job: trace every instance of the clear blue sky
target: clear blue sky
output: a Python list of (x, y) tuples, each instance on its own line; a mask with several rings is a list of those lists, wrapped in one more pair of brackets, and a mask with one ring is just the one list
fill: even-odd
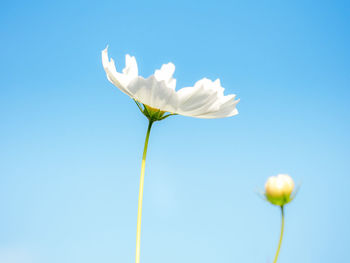
[(350, 237), (349, 187), (350, 69), (350, 1), (344, 1), (161, 1), (5, 1), (1, 3), (0, 18), (0, 237), (0, 263), (119, 263), (134, 262), (138, 186), (141, 156), (147, 122), (132, 101), (108, 82), (101, 64), (100, 52), (109, 43), (110, 53), (121, 69), (126, 53), (136, 56), (141, 74), (147, 76), (164, 63), (175, 63), (178, 88), (191, 85), (201, 77), (220, 78), (227, 94), (236, 93), (240, 99), (238, 116), (219, 120), (205, 120), (176, 116), (155, 124), (151, 136), (146, 171), (141, 253), (141, 263), (216, 262), (272, 262), (278, 239), (280, 223), (279, 210), (260, 199), (256, 193), (268, 177), (280, 173), (289, 173), (301, 187), (298, 197), (286, 209), (286, 230), (279, 263), (311, 262), (323, 263), (348, 261)]

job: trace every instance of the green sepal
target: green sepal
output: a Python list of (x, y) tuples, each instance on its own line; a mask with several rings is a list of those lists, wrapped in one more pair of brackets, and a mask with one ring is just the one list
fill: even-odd
[(295, 196), (289, 196), (285, 195), (281, 197), (273, 197), (269, 196), (266, 194), (265, 193), (266, 200), (270, 202), (271, 204), (279, 206), (283, 206), (288, 203), (292, 201), (294, 197)]
[(178, 114), (170, 113), (166, 115), (165, 116), (166, 112), (164, 111), (159, 110), (161, 109), (156, 109), (149, 106), (141, 103), (135, 100), (134, 100), (140, 110), (149, 120), (149, 121), (153, 122), (162, 120), (168, 117), (173, 115), (177, 115)]
[(265, 196), (266, 200), (272, 204), (279, 206), (282, 206), (292, 201), (296, 196), (300, 188), (300, 185), (298, 185), (291, 195), (287, 196), (286, 195), (282, 197), (271, 197), (264, 193), (264, 198)]

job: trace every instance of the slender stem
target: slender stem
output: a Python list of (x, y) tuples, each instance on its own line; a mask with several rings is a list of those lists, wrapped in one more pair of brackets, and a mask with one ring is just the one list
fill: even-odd
[(276, 263), (277, 261), (281, 246), (282, 242), (283, 235), (284, 231), (284, 207), (282, 204), (281, 209), (281, 232), (278, 246), (274, 261), (273, 263)]
[(141, 231), (141, 227), (142, 207), (143, 194), (144, 180), (145, 171), (146, 157), (148, 145), (148, 142), (153, 121), (149, 121), (148, 129), (147, 132), (145, 140), (144, 149), (142, 159), (141, 169), (140, 182), (139, 190), (138, 207), (137, 223), (136, 244), (136, 250), (135, 263), (139, 263), (140, 261), (140, 251)]

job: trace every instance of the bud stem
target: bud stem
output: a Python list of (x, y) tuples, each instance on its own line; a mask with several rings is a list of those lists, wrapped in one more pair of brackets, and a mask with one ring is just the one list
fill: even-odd
[(283, 205), (279, 207), (281, 207), (281, 232), (278, 246), (274, 261), (272, 262), (275, 263), (276, 263), (278, 258), (282, 242), (283, 235), (284, 231), (284, 207)]
[(153, 121), (150, 120), (149, 123), (145, 140), (144, 149), (142, 159), (141, 169), (140, 182), (139, 191), (138, 208), (137, 221), (136, 246), (136, 250), (135, 263), (139, 263), (140, 261), (140, 252), (141, 232), (141, 225), (142, 209), (143, 193), (144, 181), (145, 169), (147, 150), (148, 146), (148, 142)]

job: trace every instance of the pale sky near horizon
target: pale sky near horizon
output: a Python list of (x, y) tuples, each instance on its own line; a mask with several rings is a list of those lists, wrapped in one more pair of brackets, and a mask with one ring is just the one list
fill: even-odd
[(125, 53), (136, 57), (141, 75), (149, 76), (164, 63), (173, 62), (176, 68), (177, 89), (192, 85), (201, 78), (220, 79), (226, 94), (237, 94), (239, 115), (231, 118), (211, 120), (174, 116), (154, 125), (151, 135), (146, 170), (142, 230), (141, 263), (216, 262), (272, 262), (279, 237), (280, 219), (279, 209), (263, 201), (258, 195), (268, 177), (280, 173), (289, 173), (301, 187), (296, 199), (286, 207), (286, 228), (279, 263), (314, 263), (347, 262), (350, 239), (348, 192), (350, 181), (349, 173), (350, 83), (350, 2), (343, 1), (151, 1), (15, 1), (3, 0), (0, 11), (0, 122), (0, 263), (125, 263), (134, 261), (139, 173), (147, 122), (131, 99), (108, 82), (101, 64), (101, 51), (107, 46), (119, 69), (123, 69)]

